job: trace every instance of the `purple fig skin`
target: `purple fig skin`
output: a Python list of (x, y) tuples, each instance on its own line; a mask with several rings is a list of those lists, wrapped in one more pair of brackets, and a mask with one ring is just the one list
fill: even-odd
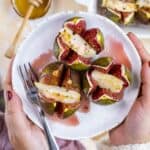
[(81, 35), (85, 32), (86, 28), (86, 22), (84, 18), (80, 17), (76, 17), (72, 18), (68, 20), (64, 23), (64, 26), (69, 28), (76, 33), (80, 35)]
[[(123, 65), (121, 64), (114, 64), (113, 59), (110, 57), (102, 57), (93, 62), (91, 67), (86, 73), (83, 78), (83, 89), (84, 93), (85, 93), (92, 97), (93, 101), (99, 104), (105, 104), (103, 105), (112, 104), (119, 101), (123, 96), (124, 89), (130, 85), (131, 83), (131, 73), (129, 69)], [(122, 87), (120, 90), (120, 91), (113, 92), (109, 89), (102, 88), (92, 77), (92, 72), (96, 70), (104, 74), (109, 74), (114, 76), (121, 80), (123, 84), (122, 83)]]
[(83, 36), (83, 37), (90, 45), (92, 47), (95, 49), (97, 54), (101, 52), (104, 48), (104, 37), (101, 31), (99, 31), (101, 30), (97, 28), (94, 28), (86, 30)]
[[(109, 72), (109, 73), (121, 79), (124, 83), (124, 87), (128, 87), (131, 83), (132, 81), (132, 77), (131, 72), (126, 66), (119, 64), (116, 64), (112, 65), (112, 66)], [(123, 73), (124, 71), (124, 75)]]
[(55, 53), (59, 61), (61, 61), (65, 63), (71, 67), (73, 69), (79, 71), (87, 70), (90, 66), (91, 61), (90, 61), (91, 59), (84, 58), (81, 56), (80, 56), (75, 52), (67, 46), (65, 42), (63, 42), (62, 38), (58, 36), (55, 42)]

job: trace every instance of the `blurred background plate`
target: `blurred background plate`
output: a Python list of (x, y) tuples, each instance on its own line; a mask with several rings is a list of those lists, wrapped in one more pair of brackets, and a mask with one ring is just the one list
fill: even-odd
[[(145, 25), (140, 24), (136, 25), (122, 26), (120, 26), (126, 33), (131, 32), (136, 33), (134, 34), (138, 35), (139, 38), (146, 39), (150, 38), (150, 23), (149, 25)], [(97, 6), (99, 5), (98, 2), (100, 0), (75, 0), (76, 2), (82, 5), (84, 5), (88, 7), (88, 12), (94, 13), (98, 13), (101, 11), (98, 9), (101, 9)]]

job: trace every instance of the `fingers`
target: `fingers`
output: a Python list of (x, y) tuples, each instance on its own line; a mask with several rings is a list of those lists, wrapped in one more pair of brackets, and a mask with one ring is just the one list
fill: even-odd
[(13, 91), (12, 86), (11, 79), (11, 75), (12, 65), (13, 61), (12, 61), (8, 70), (8, 71), (5, 82), (4, 96), (5, 98), (5, 119), (8, 129), (8, 130), (10, 133), (15, 132), (14, 129), (17, 129), (19, 131), (24, 130), (27, 126), (27, 119), (24, 113), (22, 108), (22, 104), (20, 99), (17, 94)]
[(150, 62), (148, 63), (144, 63), (142, 70), (142, 84), (143, 82), (142, 89), (142, 98), (143, 96), (142, 101), (145, 103), (150, 104)]
[(142, 43), (134, 34), (130, 32), (129, 34), (128, 32), (128, 36), (134, 45), (138, 52), (143, 62), (145, 62), (150, 61), (150, 54), (147, 52)]

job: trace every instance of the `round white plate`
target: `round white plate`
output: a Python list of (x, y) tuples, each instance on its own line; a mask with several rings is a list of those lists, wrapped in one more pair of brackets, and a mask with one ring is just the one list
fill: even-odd
[(99, 27), (103, 33), (106, 41), (107, 36), (111, 35), (122, 43), (126, 53), (130, 61), (132, 66), (133, 82), (131, 86), (125, 90), (124, 98), (118, 103), (112, 105), (106, 106), (97, 105), (92, 102), (90, 112), (86, 113), (76, 113), (79, 118), (80, 122), (79, 126), (72, 127), (61, 124), (60, 123), (52, 122), (49, 124), (55, 136), (66, 139), (78, 139), (91, 137), (97, 135), (114, 127), (118, 125), (126, 117), (136, 98), (138, 94), (140, 83), (140, 78), (141, 64), (139, 56), (136, 50), (124, 32), (116, 25), (112, 22), (105, 18), (101, 16), (93, 14), (80, 12), (79, 13), (69, 12), (63, 12), (51, 16), (46, 20), (40, 24), (38, 28), (37, 28), (31, 33), (29, 35), (24, 41), (21, 45), (15, 58), (13, 66), (12, 75), (13, 87), (17, 94), (22, 98), (23, 108), (25, 112), (32, 121), (37, 125), (41, 127), (38, 117), (34, 110), (32, 105), (31, 105), (26, 98), (24, 88), (17, 70), (18, 65), (26, 63), (31, 62), (41, 54), (48, 51), (48, 49), (52, 49), (54, 40), (65, 20), (75, 16), (80, 16), (85, 18), (87, 23), (87, 28), (94, 27)]

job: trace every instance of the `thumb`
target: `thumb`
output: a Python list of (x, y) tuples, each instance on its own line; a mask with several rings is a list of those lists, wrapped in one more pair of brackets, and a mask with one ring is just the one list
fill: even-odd
[(148, 62), (146, 63), (144, 63), (142, 70), (142, 84), (143, 82), (142, 89), (142, 99), (141, 99), (143, 103), (144, 104), (150, 107), (150, 60), (148, 64)]
[(15, 129), (19, 130), (17, 131), (22, 131), (27, 129), (29, 126), (28, 119), (27, 119), (25, 114), (24, 114), (21, 101), (17, 94), (13, 91), (12, 87), (11, 78), (12, 63), (11, 61), (10, 67), (9, 67), (5, 82), (4, 96), (5, 98), (5, 119), (8, 129), (9, 133), (16, 132)]
[(134, 45), (138, 52), (143, 62), (145, 62), (150, 61), (150, 54), (147, 52), (142, 43), (136, 36), (136, 35), (130, 32), (129, 31), (128, 36)]
[(22, 107), (20, 99), (15, 93), (13, 90), (12, 85), (12, 75), (11, 77), (12, 70), (13, 58), (12, 60), (9, 67), (6, 77), (5, 82), (4, 92), (5, 102), (5, 112), (9, 114), (20, 112), (22, 111)]

